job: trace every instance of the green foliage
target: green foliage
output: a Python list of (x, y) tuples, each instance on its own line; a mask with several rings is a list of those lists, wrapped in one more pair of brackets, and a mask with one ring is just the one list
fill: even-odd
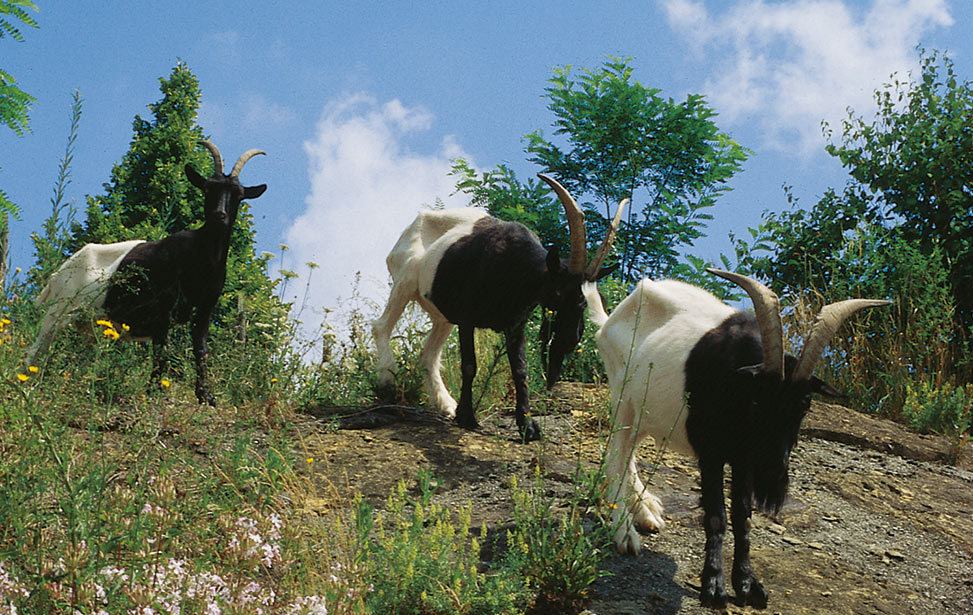
[(73, 243), (69, 248), (71, 253), (87, 243), (108, 243), (133, 239), (157, 240), (177, 231), (200, 226), (202, 221), (203, 194), (191, 185), (185, 175), (184, 166), (189, 163), (206, 177), (212, 168), (212, 161), (207, 151), (196, 144), (204, 138), (202, 128), (195, 125), (201, 94), (198, 81), (186, 65), (180, 62), (173, 70), (168, 79), (160, 79), (163, 99), (148, 106), (154, 117), (150, 122), (137, 115), (133, 123), (134, 136), (129, 149), (119, 164), (114, 165), (103, 195), (88, 197), (85, 221), (73, 224)]
[[(0, 67), (0, 125), (6, 126), (19, 136), (29, 131), (29, 117), (30, 105), (35, 102), (35, 98), (17, 87), (15, 78)], [(37, 23), (26, 9), (38, 10), (36, 5), (29, 0), (0, 0), (0, 39), (8, 36), (21, 43), (25, 38), (15, 23), (18, 21), (28, 27), (37, 28)], [(0, 188), (0, 232), (6, 233), (7, 214), (17, 215), (18, 207), (9, 200), (5, 192)]]
[[(29, 130), (29, 109), (31, 104), (36, 101), (33, 97), (16, 87), (14, 77), (0, 68), (0, 124), (5, 125), (19, 135)], [(0, 0), (0, 40), (6, 35), (19, 42), (23, 42), (24, 38), (22, 33), (16, 25), (16, 20), (28, 27), (37, 28), (37, 23), (31, 16), (27, 9), (38, 10), (36, 5), (28, 0)]]
[(973, 405), (973, 385), (959, 386), (955, 387), (948, 383), (938, 387), (928, 381), (922, 381), (916, 386), (908, 385), (903, 410), (905, 416), (914, 429), (923, 433), (933, 432), (953, 436), (958, 436), (970, 431), (973, 414), (970, 409)]
[(527, 135), (529, 159), (554, 175), (580, 201), (589, 194), (597, 203), (586, 207), (593, 242), (599, 243), (616, 204), (625, 197), (634, 200), (616, 239), (623, 278), (631, 282), (643, 276), (662, 277), (677, 275), (685, 266), (680, 264), (679, 252), (700, 237), (710, 216), (706, 211), (727, 188), (726, 184), (750, 153), (720, 130), (712, 120), (715, 113), (700, 95), (690, 95), (681, 103), (661, 97), (658, 89), (647, 88), (632, 79), (633, 70), (627, 59), (611, 58), (598, 70), (583, 70), (577, 81), (572, 78), (571, 67), (557, 68), (546, 92), (555, 118), (554, 133), (566, 141), (564, 149), (537, 132)]
[[(517, 575), (527, 578), (536, 595), (533, 606), (536, 612), (578, 613), (592, 584), (606, 574), (597, 567), (606, 557), (610, 547), (610, 527), (599, 518), (590, 528), (586, 522), (589, 502), (597, 501), (597, 496), (590, 499), (576, 498), (569, 503), (566, 510), (557, 510), (555, 499), (546, 495), (539, 467), (533, 481), (524, 490), (518, 487), (516, 477), (512, 478), (511, 488), (514, 504), (514, 528), (508, 531), (505, 565)], [(603, 484), (598, 475), (584, 476), (578, 474), (574, 482), (579, 488), (578, 495), (591, 496), (596, 486)]]
[[(25, 9), (32, 9), (38, 12), (38, 8), (34, 3), (29, 0), (0, 0), (0, 40), (5, 36), (11, 36), (14, 40), (22, 42), (24, 38), (21, 32), (11, 20), (11, 18), (18, 20), (25, 25), (34, 28), (38, 27), (36, 22)], [(5, 17), (8, 15), (12, 18)]]
[[(301, 554), (318, 549), (307, 544), (293, 515), (282, 513), (281, 496), (294, 491), (293, 442), (280, 435), (288, 432), (286, 422), (268, 413), (269, 406), (198, 413), (191, 387), (172, 387), (167, 398), (147, 400), (116, 395), (93, 400), (91, 389), (124, 390), (138, 368), (128, 356), (109, 353), (114, 336), (104, 336), (82, 367), (56, 363), (20, 372), (19, 342), (34, 334), (19, 321), (9, 317), (0, 322), (0, 475), (4, 487), (0, 495), (0, 607), (15, 612), (31, 613), (234, 612), (302, 612), (297, 607), (321, 604), (335, 595), (334, 583), (320, 583), (294, 573), (306, 570)], [(16, 304), (4, 304), (4, 314), (22, 313)], [(265, 424), (255, 424), (254, 416), (264, 416)]]
[(952, 61), (944, 55), (923, 52), (920, 77), (902, 82), (897, 78), (883, 89), (876, 92), (877, 118), (870, 123), (851, 112), (843, 123), (841, 143), (828, 144), (827, 151), (841, 161), (857, 184), (875, 195), (870, 214), (890, 219), (906, 240), (912, 241), (928, 253), (936, 244), (949, 265), (950, 281), (959, 306), (965, 309), (973, 308), (973, 238), (969, 231), (973, 224), (970, 188), (973, 183), (973, 85), (958, 80)]
[[(719, 130), (711, 118), (715, 115), (700, 95), (690, 95), (682, 104), (659, 97), (659, 92), (632, 81), (632, 70), (627, 60), (612, 58), (597, 70), (584, 70), (579, 81), (572, 80), (570, 67), (558, 68), (546, 91), (555, 120), (555, 135), (567, 141), (565, 150), (536, 131), (526, 136), (529, 159), (556, 177), (575, 197), (586, 212), (589, 250), (600, 245), (618, 202), (625, 197), (634, 200), (622, 222), (616, 241), (623, 280), (632, 281), (644, 275), (700, 279), (701, 263), (681, 263), (680, 251), (700, 237), (710, 216), (706, 211), (727, 188), (726, 184), (750, 153)], [(471, 195), (474, 205), (483, 206), (498, 218), (518, 221), (535, 230), (545, 245), (568, 246), (568, 233), (559, 202), (540, 181), (519, 182), (511, 169), (504, 165), (477, 176), (465, 161), (455, 161), (452, 173), (458, 177), (457, 190)], [(586, 194), (595, 199), (595, 204), (583, 202)]]
[(965, 293), (973, 286), (968, 268), (971, 217), (968, 197), (961, 194), (970, 184), (973, 89), (956, 79), (950, 60), (923, 53), (921, 77), (916, 81), (897, 81), (877, 92), (878, 118), (871, 124), (849, 112), (839, 144), (829, 144), (826, 149), (849, 169), (852, 178), (842, 190), (829, 189), (811, 208), (803, 210), (785, 187), (790, 209), (781, 213), (765, 212), (759, 228), (750, 230), (750, 238), (735, 240), (738, 265), (764, 279), (796, 310), (804, 327), (821, 305), (851, 297), (890, 298), (894, 306), (861, 316), (838, 331), (829, 357), (832, 365), (821, 366), (827, 375), (837, 363), (844, 369), (832, 375), (857, 403), (900, 419), (907, 389), (933, 377), (937, 383), (967, 383), (973, 370), (969, 344), (969, 319)]
[(360, 498), (355, 503), (354, 523), (359, 541), (356, 565), (367, 569), (365, 576), (373, 589), (366, 599), (370, 612), (394, 615), (467, 613), (487, 615), (522, 612), (527, 588), (523, 582), (505, 570), (491, 573), (480, 571), (480, 545), (486, 537), (485, 527), (478, 533), (471, 532), (471, 505), (460, 507), (454, 515), (445, 507), (432, 501), (435, 481), (429, 474), (419, 476), (419, 496), (417, 500), (410, 499), (404, 482), (389, 496), (385, 511), (377, 513)]

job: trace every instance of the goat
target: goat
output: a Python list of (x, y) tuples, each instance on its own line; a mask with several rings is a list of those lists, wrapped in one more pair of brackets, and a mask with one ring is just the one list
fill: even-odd
[(165, 347), (171, 323), (191, 322), (191, 332), (196, 371), (195, 393), (199, 402), (215, 406), (215, 399), (208, 389), (206, 373), (207, 343), (211, 313), (224, 286), (230, 237), (241, 200), (258, 198), (266, 189), (266, 184), (244, 188), (238, 177), (244, 166), (252, 157), (266, 153), (256, 149), (247, 150), (238, 160), (229, 175), (224, 174), (222, 157), (216, 146), (207, 141), (201, 141), (214, 160), (214, 174), (206, 179), (187, 163), (185, 172), (191, 184), (204, 192), (204, 224), (199, 229), (180, 231), (158, 241), (137, 240), (108, 244), (86, 244), (53, 273), (35, 301), (39, 305), (49, 305), (36, 340), (27, 353), (27, 363), (33, 363), (37, 355), (47, 350), (54, 331), (80, 309), (93, 309), (115, 323), (124, 324), (127, 339), (152, 340), (154, 362), (152, 379), (155, 383), (167, 369)]
[(608, 375), (614, 416), (606, 463), (615, 542), (619, 552), (637, 554), (642, 544), (635, 528), (658, 531), (665, 525), (661, 501), (647, 490), (638, 477), (636, 450), (646, 435), (652, 435), (658, 445), (698, 458), (705, 532), (705, 563), (701, 577), (701, 603), (722, 608), (728, 601), (722, 567), (722, 545), (726, 527), (723, 490), (723, 465), (731, 465), (731, 515), (734, 544), (732, 582), (738, 603), (764, 608), (769, 595), (752, 573), (749, 555), (751, 505), (772, 513), (780, 512), (788, 487), (788, 460), (813, 393), (840, 398), (841, 393), (811, 374), (825, 347), (843, 321), (858, 310), (885, 305), (887, 301), (851, 299), (823, 307), (798, 359), (783, 352), (783, 335), (777, 295), (759, 282), (732, 272), (708, 269), (712, 273), (738, 284), (750, 295), (756, 313), (735, 310), (704, 290), (682, 282), (645, 280), (608, 316), (592, 283), (584, 286), (590, 318), (599, 328), (596, 341)]
[[(588, 267), (583, 212), (564, 188), (553, 179), (543, 174), (538, 175), (554, 189), (564, 207), (570, 231), (570, 259), (561, 261), (556, 247), (546, 251), (535, 234), (520, 223), (497, 220), (480, 209), (422, 211), (403, 232), (386, 259), (393, 283), (389, 299), (382, 315), (372, 323), (378, 354), (378, 386), (389, 388), (394, 380), (395, 362), (390, 345), (391, 332), (406, 306), (415, 300), (429, 316), (433, 326), (420, 354), (429, 405), (456, 419), (456, 423), (467, 430), (478, 428), (472, 401), (472, 383), (477, 369), (474, 348), (474, 328), (488, 328), (504, 333), (516, 396), (516, 423), (523, 442), (540, 438), (540, 428), (529, 416), (524, 327), (529, 313), (539, 304), (555, 312), (551, 347), (546, 374), (548, 388), (559, 380), (564, 357), (576, 347), (584, 328), (582, 281), (599, 279), (611, 271), (601, 268), (621, 219), (623, 200), (599, 251)], [(454, 325), (458, 325), (462, 368), (462, 388), (458, 404), (445, 387), (440, 372), (441, 351)]]

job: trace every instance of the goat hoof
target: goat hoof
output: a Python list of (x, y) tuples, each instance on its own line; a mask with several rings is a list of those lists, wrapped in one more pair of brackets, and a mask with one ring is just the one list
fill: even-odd
[(541, 432), (539, 427), (535, 420), (531, 420), (524, 425), (518, 426), (521, 436), (522, 442), (525, 443), (540, 440), (541, 436)]
[(455, 423), (460, 427), (464, 429), (471, 430), (475, 430), (479, 428), (478, 423), (474, 417), (470, 416), (466, 416), (462, 414), (458, 413), (455, 418)]
[(735, 588), (736, 594), (736, 603), (740, 606), (751, 606), (758, 609), (766, 608), (768, 601), (768, 594), (759, 581), (752, 576), (740, 582)]
[(721, 575), (702, 579), (702, 585), (700, 593), (700, 601), (702, 606), (706, 607), (722, 609), (728, 605), (729, 598)]

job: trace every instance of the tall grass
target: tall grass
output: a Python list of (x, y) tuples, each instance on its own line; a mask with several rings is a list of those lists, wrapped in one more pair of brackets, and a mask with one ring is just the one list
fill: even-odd
[[(854, 260), (869, 264), (867, 273), (856, 287), (838, 281), (830, 289), (811, 289), (797, 298), (785, 313), (785, 323), (792, 346), (799, 350), (817, 313), (824, 304), (850, 297), (889, 297), (893, 305), (856, 314), (839, 329), (818, 369), (818, 374), (848, 394), (848, 403), (861, 410), (879, 414), (913, 426), (920, 431), (935, 431), (957, 437), (969, 429), (969, 422), (956, 417), (951, 421), (944, 419), (942, 405), (937, 402), (945, 393), (954, 399), (949, 408), (961, 407), (973, 400), (966, 385), (973, 376), (969, 344), (955, 318), (955, 303), (949, 291), (948, 276), (937, 249), (927, 254), (912, 246), (899, 242), (891, 245), (886, 254), (869, 256), (863, 252)], [(895, 268), (882, 265), (893, 261)]]

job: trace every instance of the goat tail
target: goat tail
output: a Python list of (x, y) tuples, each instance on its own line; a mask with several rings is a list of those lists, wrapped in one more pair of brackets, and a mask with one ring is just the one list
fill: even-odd
[(595, 282), (586, 282), (582, 284), (582, 291), (587, 303), (589, 320), (597, 327), (601, 329), (607, 321), (609, 316), (605, 308), (604, 300), (598, 290)]

